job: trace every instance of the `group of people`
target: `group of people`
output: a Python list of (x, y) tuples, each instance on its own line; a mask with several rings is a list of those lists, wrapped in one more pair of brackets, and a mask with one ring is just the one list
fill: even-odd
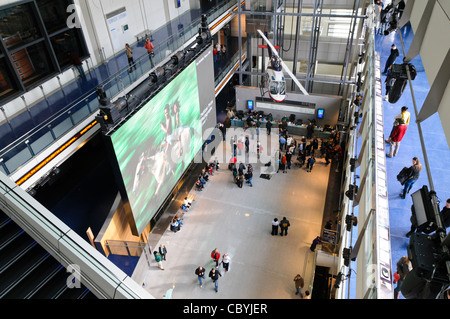
[(237, 157), (232, 157), (231, 160), (229, 164), (229, 168), (232, 172), (233, 176), (233, 180), (236, 185), (240, 188), (242, 188), (244, 184), (244, 181), (249, 184), (250, 187), (253, 187), (252, 181), (253, 177), (253, 166), (249, 163), (246, 167), (244, 163), (240, 162), (237, 165)]
[(167, 248), (162, 244), (160, 244), (159, 248), (153, 252), (156, 263), (157, 261), (158, 268), (161, 268), (159, 269), (164, 270), (164, 268), (162, 262), (163, 260), (166, 261)]
[(217, 43), (216, 44), (213, 48), (213, 58), (215, 64), (216, 62), (226, 58), (227, 50), (226, 45)]
[[(401, 18), (406, 5), (404, 0), (397, 1), (394, 7), (393, 1), (389, 3), (386, 7), (383, 0), (374, 0), (375, 29), (376, 34), (381, 34), (379, 35), (385, 34), (384, 31), (393, 28), (395, 29), (397, 27), (399, 19)], [(396, 17), (391, 17), (396, 14)]]
[[(136, 64), (134, 60), (133, 51), (131, 47), (127, 42), (125, 45), (125, 50), (128, 61), (129, 68), (128, 72), (130, 73), (133, 72), (133, 67), (135, 71), (136, 69)], [(145, 50), (146, 49), (151, 65), (152, 69), (154, 67), (154, 63), (153, 59), (154, 55), (154, 46), (150, 39), (146, 38), (144, 45)]]
[(206, 184), (209, 180), (209, 176), (211, 176), (215, 173), (212, 173), (219, 168), (219, 165), (217, 161), (215, 161), (211, 163), (207, 163), (205, 168), (203, 169), (202, 170), (196, 182), (196, 188), (198, 191), (202, 191)]
[[(211, 253), (211, 260), (215, 263), (215, 267), (212, 267), (210, 271), (208, 276), (214, 283), (216, 294), (218, 290), (219, 279), (222, 275), (219, 270), (219, 265), (222, 265), (225, 273), (229, 271), (229, 267), (231, 260), (230, 256), (226, 253), (223, 255), (221, 260), (221, 254), (216, 247)], [(205, 267), (199, 266), (195, 271), (195, 276), (196, 274), (199, 281), (199, 284), (202, 289), (203, 283), (202, 279), (205, 280), (206, 271)]]
[(273, 236), (278, 235), (278, 228), (280, 228), (280, 236), (287, 236), (288, 234), (288, 229), (290, 226), (290, 224), (289, 219), (288, 221), (286, 217), (282, 217), (284, 218), (280, 221), (276, 218), (272, 221), (272, 230), (271, 235)]

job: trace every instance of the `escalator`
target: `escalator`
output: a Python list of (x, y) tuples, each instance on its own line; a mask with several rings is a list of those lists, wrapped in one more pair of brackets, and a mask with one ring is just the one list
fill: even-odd
[(79, 288), (69, 288), (66, 282), (70, 275), (63, 266), (44, 249), (3, 212), (0, 211), (0, 254), (2, 257), (0, 261), (0, 299), (96, 299), (96, 296), (83, 286)]

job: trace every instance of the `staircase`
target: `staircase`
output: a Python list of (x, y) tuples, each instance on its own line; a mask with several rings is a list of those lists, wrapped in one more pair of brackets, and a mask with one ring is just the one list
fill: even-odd
[(3, 212), (0, 212), (0, 299), (97, 299), (95, 295), (82, 285), (80, 288), (72, 288), (67, 287), (66, 280), (70, 275), (63, 266)]

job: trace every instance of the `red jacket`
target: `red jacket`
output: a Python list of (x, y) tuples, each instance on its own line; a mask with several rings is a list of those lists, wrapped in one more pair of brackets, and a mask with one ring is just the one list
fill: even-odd
[(215, 253), (215, 251), (212, 251), (211, 254), (211, 258), (215, 260), (216, 261), (218, 261), (220, 258), (220, 253)]
[(406, 124), (402, 124), (396, 126), (390, 137), (391, 141), (396, 142), (401, 142), (401, 141), (405, 134), (407, 129), (407, 125)]
[(147, 50), (149, 52), (153, 52), (154, 47), (152, 43), (150, 42), (152, 41), (146, 41), (144, 46)]

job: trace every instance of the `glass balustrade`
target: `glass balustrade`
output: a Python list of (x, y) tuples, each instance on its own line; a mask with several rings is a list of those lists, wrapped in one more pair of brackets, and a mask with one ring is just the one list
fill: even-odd
[[(98, 111), (99, 105), (96, 90), (93, 91), (79, 98), (58, 113), (54, 115), (17, 140), (0, 151), (0, 171), (7, 175), (11, 175), (35, 157), (54, 144), (65, 134), (69, 133), (78, 125), (93, 115)], [(99, 84), (104, 87), (107, 97), (112, 99), (129, 87), (140, 78), (152, 70), (152, 66), (148, 55), (146, 54), (135, 60), (136, 70), (130, 73), (128, 66), (120, 70), (105, 81)], [(155, 66), (162, 62), (169, 55), (175, 51), (183, 47), (186, 42), (197, 36), (201, 19), (200, 17), (185, 27), (184, 27), (170, 37), (165, 42), (155, 46), (154, 50), (155, 54), (153, 61)], [(235, 6), (237, 1), (226, 1), (211, 9), (208, 13), (208, 20), (210, 23)]]

